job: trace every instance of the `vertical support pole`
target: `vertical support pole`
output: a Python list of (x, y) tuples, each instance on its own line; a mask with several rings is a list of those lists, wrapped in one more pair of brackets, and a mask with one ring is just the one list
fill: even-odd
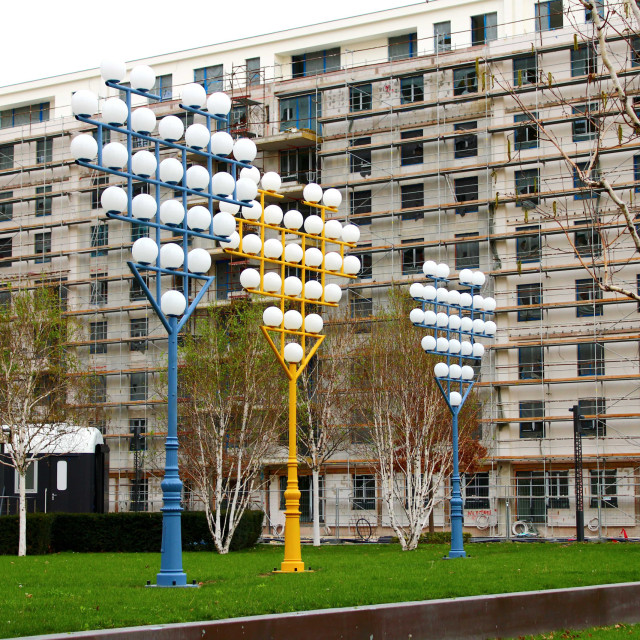
[(287, 466), (288, 471), (287, 486), (284, 494), (286, 507), (285, 512), (285, 539), (284, 560), (281, 564), (281, 572), (297, 572), (304, 571), (304, 564), (301, 558), (300, 525), (300, 511), (299, 506), (301, 493), (298, 484), (296, 439), (297, 435), (296, 403), (297, 381), (295, 363), (289, 363), (290, 378), (289, 383), (289, 446)]
[(459, 407), (451, 407), (452, 413), (453, 464), (451, 504), (451, 549), (448, 557), (453, 558), (466, 557), (463, 542), (463, 504), (461, 494), (459, 467), (458, 418), (458, 413)]
[(181, 516), (181, 501), (182, 483), (179, 476), (178, 465), (177, 406), (177, 333), (177, 317), (169, 317), (170, 330), (168, 334), (168, 416), (167, 435), (165, 443), (166, 460), (165, 465), (165, 474), (161, 486), (163, 493), (163, 520), (161, 554), (161, 569), (157, 576), (157, 585), (165, 587), (180, 586), (186, 586), (186, 575), (182, 569)]
[(576, 525), (576, 540), (579, 542), (584, 542), (584, 516), (583, 493), (583, 470), (582, 447), (581, 418), (579, 414), (579, 405), (574, 405), (570, 410), (573, 414), (574, 448), (575, 493)]

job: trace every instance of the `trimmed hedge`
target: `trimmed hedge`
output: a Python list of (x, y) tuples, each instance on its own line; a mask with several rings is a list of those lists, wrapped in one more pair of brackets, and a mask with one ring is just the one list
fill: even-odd
[[(79, 514), (52, 513), (51, 514), (27, 514), (27, 554), (32, 555), (63, 551), (84, 552), (156, 552), (160, 549), (162, 532), (162, 512), (136, 512), (135, 513)], [(182, 512), (182, 545), (184, 550), (215, 550), (204, 512)], [(234, 551), (254, 546), (262, 533), (263, 512), (246, 510), (232, 538), (230, 549)], [(1, 516), (0, 521), (0, 555), (17, 555), (18, 535), (18, 516)]]
[[(422, 534), (419, 539), (419, 543), (424, 544), (451, 544), (451, 532), (447, 531), (437, 531), (437, 532)], [(471, 533), (463, 532), (463, 542), (468, 543), (471, 539)]]

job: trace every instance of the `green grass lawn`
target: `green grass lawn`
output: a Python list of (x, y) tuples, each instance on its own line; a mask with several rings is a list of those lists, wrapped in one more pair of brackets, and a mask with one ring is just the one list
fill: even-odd
[(223, 556), (205, 552), (184, 553), (183, 559), (188, 578), (203, 583), (200, 589), (145, 589), (146, 580), (154, 582), (159, 566), (159, 554), (60, 554), (22, 558), (0, 556), (2, 591), (0, 610), (0, 637), (159, 623), (201, 620), (312, 609), (611, 583), (640, 580), (640, 544), (552, 544), (468, 544), (469, 559), (442, 560), (449, 547), (442, 545), (424, 545), (414, 552), (401, 552), (397, 545), (303, 547), (303, 559), (315, 572), (302, 574), (271, 574), (283, 558), (283, 548), (264, 546)]

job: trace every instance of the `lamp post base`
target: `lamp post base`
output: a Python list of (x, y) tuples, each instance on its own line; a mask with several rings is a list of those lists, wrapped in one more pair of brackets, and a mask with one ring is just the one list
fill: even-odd
[(466, 558), (467, 556), (466, 552), (464, 550), (460, 551), (455, 551), (451, 550), (448, 555), (447, 557), (448, 559), (461, 558)]
[(193, 586), (186, 584), (187, 577), (185, 572), (170, 572), (161, 572), (157, 574), (157, 586), (162, 587), (176, 587)]
[(305, 566), (304, 562), (300, 561), (282, 561), (280, 570), (274, 571), (274, 573), (299, 573), (305, 571)]

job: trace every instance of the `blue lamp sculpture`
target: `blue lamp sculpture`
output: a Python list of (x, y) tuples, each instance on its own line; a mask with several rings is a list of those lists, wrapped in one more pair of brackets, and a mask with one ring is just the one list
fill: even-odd
[(480, 291), (485, 282), (485, 275), (480, 271), (462, 270), (459, 275), (460, 289), (448, 289), (450, 269), (447, 265), (428, 261), (423, 264), (423, 273), (432, 280), (432, 284), (413, 283), (410, 287), (410, 296), (421, 305), (410, 312), (410, 320), (414, 325), (428, 330), (420, 344), (426, 353), (442, 357), (442, 361), (433, 367), (439, 389), (452, 415), (453, 465), (451, 501), (451, 547), (448, 558), (466, 557), (463, 542), (463, 503), (461, 493), (459, 467), (458, 416), (474, 384), (474, 369), (470, 364), (479, 364), (485, 351), (483, 344), (476, 342), (478, 338), (494, 338), (497, 324), (487, 318), (495, 312), (496, 304), (494, 298), (481, 296)]
[[(111, 97), (103, 101), (99, 120), (94, 117), (99, 111), (99, 98), (91, 91), (79, 90), (72, 97), (72, 110), (77, 119), (95, 129), (95, 137), (83, 132), (71, 141), (71, 152), (80, 166), (121, 178), (122, 186), (110, 186), (102, 193), (101, 202), (108, 218), (128, 223), (144, 232), (132, 245), (132, 259), (127, 264), (168, 334), (168, 416), (164, 478), (161, 484), (163, 495), (163, 522), (160, 571), (157, 575), (157, 587), (190, 587), (182, 567), (181, 504), (182, 483), (178, 472), (177, 383), (178, 335), (215, 279), (208, 274), (211, 267), (210, 253), (204, 248), (189, 249), (191, 238), (199, 238), (230, 247), (237, 242), (236, 221), (231, 213), (251, 201), (257, 195), (257, 180), (235, 177), (244, 167), (252, 177), (260, 172), (251, 165), (257, 153), (256, 145), (248, 138), (233, 140), (227, 131), (231, 99), (221, 91), (207, 96), (204, 88), (197, 84), (185, 85), (179, 107), (183, 113), (198, 116), (200, 121), (185, 128), (182, 119), (169, 114), (157, 122), (154, 110), (144, 106), (132, 108), (132, 96), (136, 95), (152, 101), (162, 101), (162, 96), (152, 93), (156, 77), (151, 67), (140, 65), (131, 70), (128, 84), (124, 83), (126, 68), (123, 62), (110, 60), (102, 63), (101, 74), (106, 86), (119, 92), (121, 97)], [(134, 182), (147, 184), (150, 192), (134, 195)], [(196, 196), (207, 204), (188, 207), (188, 196)], [(119, 139), (103, 145), (106, 130)], [(170, 232), (176, 241), (167, 242), (161, 231)], [(229, 171), (213, 171), (218, 164), (225, 166)], [(219, 202), (219, 210), (214, 216), (214, 201)]]

